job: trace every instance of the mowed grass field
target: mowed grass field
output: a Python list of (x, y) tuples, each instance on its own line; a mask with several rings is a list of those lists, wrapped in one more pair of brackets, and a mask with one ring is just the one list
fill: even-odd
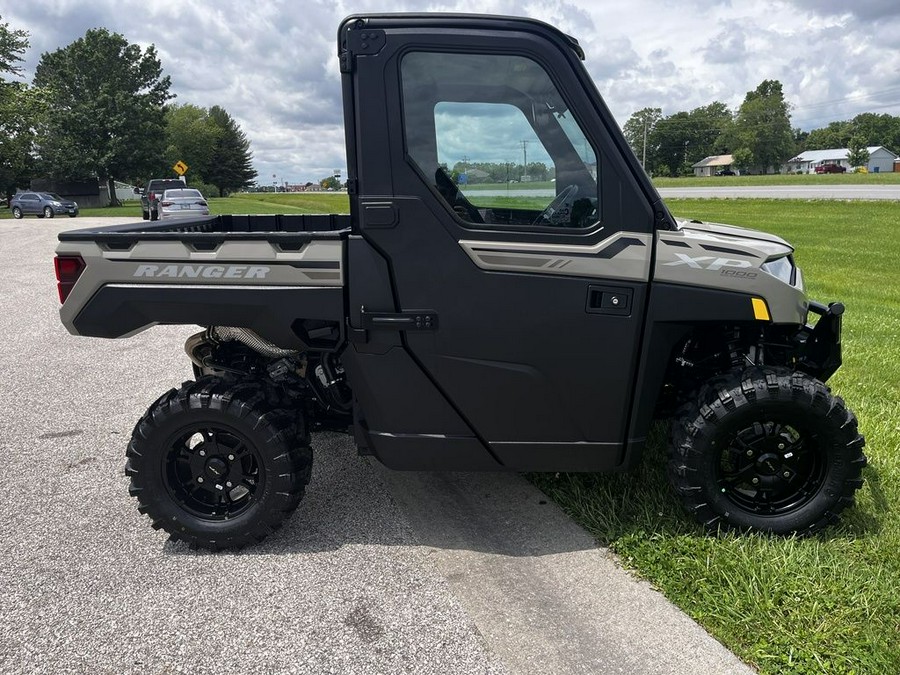
[[(900, 673), (900, 440), (900, 204), (891, 202), (741, 200), (669, 200), (669, 206), (677, 216), (742, 225), (777, 233), (795, 245), (810, 297), (824, 302), (840, 300), (848, 307), (844, 319), (844, 365), (829, 383), (857, 414), (870, 462), (855, 508), (845, 512), (842, 524), (810, 539), (788, 539), (756, 535), (708, 537), (683, 513), (665, 478), (665, 427), (657, 425), (640, 469), (631, 474), (534, 474), (529, 477), (599, 540), (619, 554), (624, 564), (646, 578), (732, 650), (763, 673)], [(346, 193), (254, 194), (209, 200), (214, 213), (316, 213), (349, 211)], [(140, 215), (139, 205), (85, 211), (85, 215)]]

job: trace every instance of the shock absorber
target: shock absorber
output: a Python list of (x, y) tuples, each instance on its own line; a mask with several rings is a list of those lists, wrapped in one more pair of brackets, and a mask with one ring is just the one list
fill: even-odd
[(739, 327), (735, 327), (728, 330), (725, 335), (726, 343), (726, 350), (729, 356), (730, 364), (732, 368), (742, 368), (748, 365), (754, 365), (750, 359), (741, 342), (741, 336)]

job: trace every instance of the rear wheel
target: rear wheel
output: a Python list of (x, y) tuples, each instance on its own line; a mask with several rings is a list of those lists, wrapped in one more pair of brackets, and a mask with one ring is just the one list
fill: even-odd
[(149, 212), (147, 211), (142, 210), (142, 219), (145, 220), (149, 220)]
[(137, 498), (140, 512), (149, 516), (154, 529), (165, 529), (173, 539), (208, 549), (238, 548), (259, 542), (279, 527), (300, 502), (310, 475), (311, 455), (308, 436), (302, 418), (267, 404), (263, 389), (255, 383), (238, 383), (214, 377), (205, 377), (172, 390), (155, 402), (135, 427), (127, 452), (126, 474), (131, 478), (130, 494)]
[(159, 216), (158, 211), (154, 210), (151, 208), (149, 212), (149, 217), (150, 221), (157, 221)]
[(23, 213), (20, 207), (16, 206), (17, 207), (13, 207), (12, 212), (14, 218), (16, 219), (20, 219), (23, 217)]
[(823, 383), (807, 375), (782, 368), (758, 367), (715, 378), (701, 388), (695, 400), (682, 408), (674, 421), (669, 465), (671, 482), (687, 510), (711, 532), (721, 527), (781, 534), (810, 534), (836, 521), (840, 512), (853, 503), (854, 492), (862, 486), (861, 470), (865, 466), (864, 439), (858, 432), (856, 418), (839, 397), (834, 397)]
[(44, 217), (49, 218), (53, 218), (55, 214), (52, 208), (48, 206), (43, 209), (43, 213)]

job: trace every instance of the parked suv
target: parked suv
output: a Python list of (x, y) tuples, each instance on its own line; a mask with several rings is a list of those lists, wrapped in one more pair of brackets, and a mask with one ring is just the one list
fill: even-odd
[(830, 163), (821, 165), (815, 167), (815, 174), (832, 173), (845, 173), (847, 168), (842, 165)]
[(10, 208), (14, 218), (19, 219), (27, 215), (36, 215), (40, 218), (52, 218), (56, 215), (66, 214), (72, 217), (78, 216), (78, 204), (71, 200), (66, 199), (54, 193), (48, 192), (23, 192), (15, 195), (10, 202)]
[(168, 189), (182, 189), (186, 187), (184, 182), (179, 179), (151, 179), (142, 191), (136, 189), (141, 196), (142, 218), (145, 220), (155, 221), (159, 219), (159, 202), (164, 191)]

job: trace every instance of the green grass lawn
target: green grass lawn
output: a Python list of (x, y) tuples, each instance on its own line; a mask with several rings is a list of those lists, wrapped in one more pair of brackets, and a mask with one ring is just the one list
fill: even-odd
[(896, 203), (759, 200), (667, 200), (672, 211), (681, 216), (748, 226), (777, 233), (795, 244), (810, 296), (823, 301), (842, 300), (847, 306), (844, 324), (844, 365), (829, 383), (858, 414), (870, 461), (856, 507), (845, 513), (842, 525), (811, 539), (799, 540), (756, 535), (707, 537), (680, 509), (664, 478), (665, 430), (657, 426), (642, 467), (636, 473), (623, 475), (534, 475), (532, 479), (582, 525), (746, 661), (767, 673), (900, 673), (900, 523), (895, 512), (900, 501), (900, 270), (900, 209)]

